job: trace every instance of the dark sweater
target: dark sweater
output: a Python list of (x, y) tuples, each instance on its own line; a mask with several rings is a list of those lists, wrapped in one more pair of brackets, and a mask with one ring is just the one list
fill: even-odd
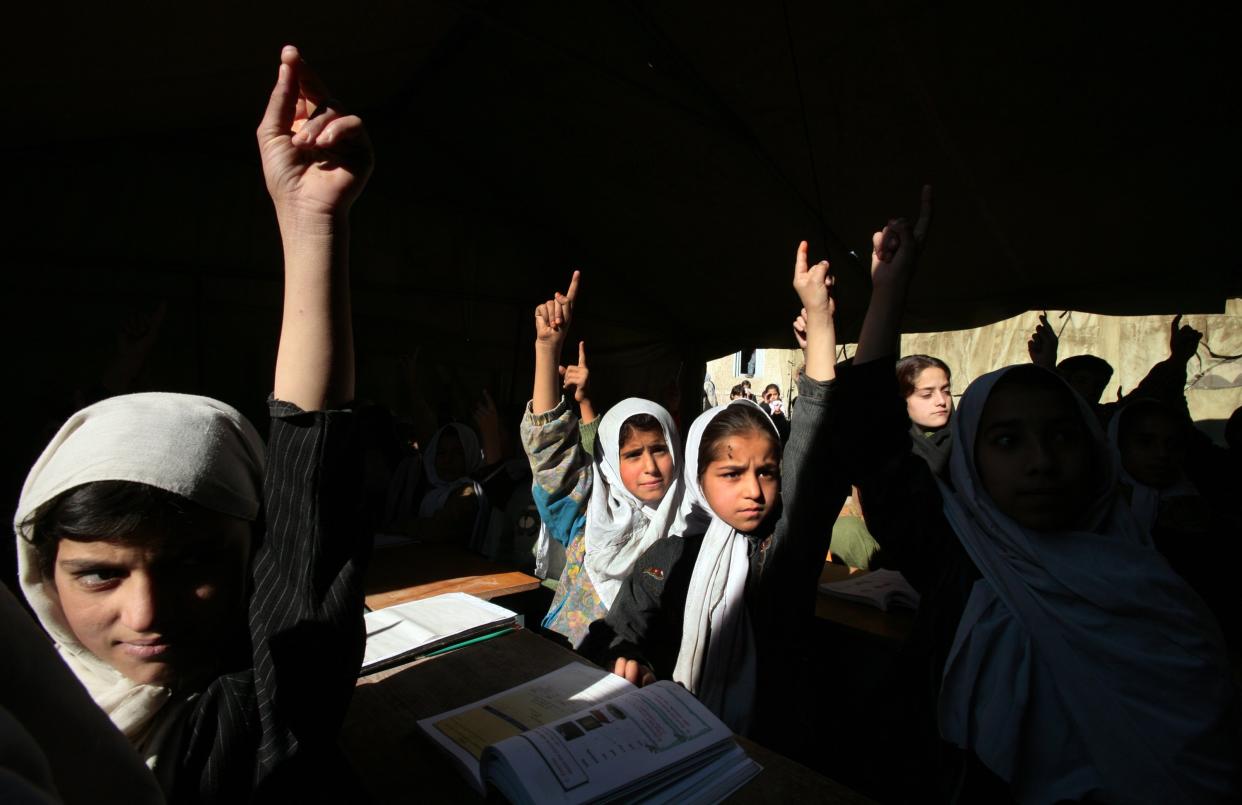
[[(831, 535), (830, 523), (849, 489), (828, 448), (834, 381), (819, 383), (803, 378), (800, 382), (799, 406), (782, 462), (781, 507), (760, 532), (748, 535), (750, 568), (745, 600), (755, 637), (758, 654), (757, 735), (765, 730), (764, 720), (783, 709), (769, 702), (781, 691), (779, 657), (813, 617), (816, 589)], [(638, 560), (604, 620), (594, 622), (579, 651), (607, 668), (620, 656), (635, 659), (652, 668), (658, 678), (671, 678), (680, 646), (688, 587), (704, 537), (670, 538), (655, 542)]]
[(981, 576), (944, 515), (942, 495), (927, 461), (911, 452), (911, 435), (906, 407), (896, 381), (893, 357), (846, 368), (838, 375), (837, 417), (850, 425), (834, 431), (835, 452), (846, 464), (849, 477), (863, 496), (866, 525), (885, 550), (885, 566), (900, 571), (920, 594), (921, 600), (914, 630), (882, 691), (870, 727), (875, 728), (864, 756), (880, 764), (869, 773), (885, 801), (935, 802), (940, 801), (1004, 803), (1010, 800), (1007, 785), (979, 763), (972, 753), (964, 752), (940, 739), (936, 709), (944, 666), (972, 587)]
[(337, 737), (355, 685), (364, 645), (362, 581), (371, 542), (360, 529), (360, 459), (351, 412), (304, 412), (289, 403), (273, 401), (270, 405), (272, 419), (264, 484), (264, 532), (257, 536), (251, 568), (253, 588), (249, 602), (249, 638), (242, 661), (214, 680), (191, 705), (182, 753), (170, 802), (320, 801), (335, 798), (353, 802), (359, 795), (337, 746)]

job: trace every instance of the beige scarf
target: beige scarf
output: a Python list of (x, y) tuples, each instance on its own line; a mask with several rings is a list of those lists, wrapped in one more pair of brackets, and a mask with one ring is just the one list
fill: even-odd
[(170, 393), (146, 393), (112, 397), (75, 413), (60, 429), (31, 470), (24, 485), (15, 518), (20, 581), (25, 596), (62, 657), (93, 698), (132, 743), (149, 766), (166, 780), (169, 769), (157, 769), (158, 754), (177, 736), (178, 715), (187, 700), (166, 687), (133, 682), (85, 648), (72, 633), (39, 565), (37, 554), (24, 524), (43, 506), (69, 490), (96, 481), (126, 481), (149, 485), (182, 496), (210, 510), (252, 521), (259, 515), (265, 449), (254, 427), (235, 409), (210, 398)]

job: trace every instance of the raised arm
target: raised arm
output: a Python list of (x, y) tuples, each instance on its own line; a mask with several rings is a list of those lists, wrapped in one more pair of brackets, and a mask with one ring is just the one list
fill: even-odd
[(813, 381), (822, 382), (835, 379), (835, 356), (836, 344), (833, 318), (835, 307), (831, 292), (833, 281), (827, 260), (821, 261), (813, 266), (808, 266), (808, 244), (804, 240), (799, 246), (796, 254), (793, 285), (803, 304), (802, 313), (799, 318), (805, 323), (804, 336), (799, 340), (804, 340), (805, 366), (804, 375)]
[(590, 398), (589, 385), (589, 370), (586, 359), (585, 350), (585, 342), (579, 341), (578, 364), (559, 367), (564, 391), (572, 391), (573, 396), (579, 407), (580, 418), (582, 425), (589, 425), (596, 420), (596, 413)]
[(559, 365), (560, 355), (566, 335), (572, 322), (574, 306), (577, 296), (580, 273), (575, 270), (566, 293), (555, 292), (554, 298), (536, 307), (535, 312), (536, 339), (535, 344), (535, 371), (532, 404), (533, 414), (545, 413), (555, 408), (562, 398)]
[(274, 396), (309, 411), (342, 406), (354, 397), (354, 359), (348, 271), (348, 214), (372, 171), (373, 157), (369, 139), (359, 117), (344, 114), (293, 46), (283, 48), (277, 81), (257, 134), (266, 185), (274, 203), (283, 244), (285, 271), (284, 304), (274, 383)]
[(854, 363), (860, 365), (887, 355), (894, 355), (899, 351), (901, 318), (905, 305), (905, 300), (918, 252), (925, 240), (931, 222), (931, 186), (923, 186), (919, 218), (912, 228), (905, 219), (890, 220), (883, 229), (873, 235), (872, 278), (872, 295), (862, 327)]
[(1049, 322), (1046, 313), (1039, 315), (1039, 322), (1035, 328), (1031, 337), (1028, 341), (1028, 353), (1032, 363), (1050, 371), (1055, 371), (1059, 344), (1059, 338), (1055, 330)]

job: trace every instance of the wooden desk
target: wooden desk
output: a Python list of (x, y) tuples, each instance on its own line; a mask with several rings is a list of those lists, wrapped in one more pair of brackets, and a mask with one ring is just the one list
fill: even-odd
[[(585, 662), (581, 657), (527, 630), (520, 631), (360, 679), (342, 731), (342, 745), (368, 791), (378, 803), (482, 801), (439, 747), (421, 733), (416, 721), (485, 698), (554, 670), (570, 662)], [(765, 769), (729, 800), (740, 803), (784, 803), (796, 801), (865, 805), (872, 801), (800, 765), (743, 739), (738, 741)]]
[(429, 543), (417, 543), (403, 546), (377, 549), (371, 559), (365, 585), (366, 605), (373, 610), (379, 609), (448, 592), (462, 592), (488, 599), (530, 591), (540, 588), (540, 579), (492, 561), (456, 545)]
[[(887, 640), (900, 642), (908, 638), (912, 630), (915, 617), (914, 611), (898, 608), (885, 612), (871, 606), (839, 598), (821, 592), (817, 595), (816, 616), (821, 619)], [(820, 577), (820, 583), (844, 580), (850, 576), (846, 566), (826, 563)]]

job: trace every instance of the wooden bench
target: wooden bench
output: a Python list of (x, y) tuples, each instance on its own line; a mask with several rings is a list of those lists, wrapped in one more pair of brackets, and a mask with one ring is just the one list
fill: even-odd
[(536, 590), (542, 585), (540, 579), (468, 551), (460, 546), (434, 543), (416, 543), (402, 546), (377, 549), (371, 559), (365, 584), (366, 605), (374, 610), (449, 592), (464, 592), (486, 600)]

